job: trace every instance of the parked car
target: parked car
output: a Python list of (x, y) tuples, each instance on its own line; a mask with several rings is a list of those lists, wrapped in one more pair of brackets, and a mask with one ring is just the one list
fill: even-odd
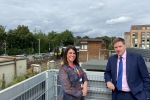
[(1, 54), (0, 56), (8, 56), (8, 54)]
[(43, 58), (47, 58), (53, 56), (49, 53), (43, 53), (42, 56), (43, 54)]
[(15, 56), (24, 57), (22, 56), (27, 57), (27, 54), (25, 53), (20, 53), (17, 55)]
[(43, 59), (43, 55), (38, 53), (38, 54), (33, 55), (32, 58), (35, 59)]

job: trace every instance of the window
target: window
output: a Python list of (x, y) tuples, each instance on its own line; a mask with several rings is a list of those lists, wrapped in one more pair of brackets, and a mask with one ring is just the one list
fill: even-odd
[(87, 50), (87, 46), (88, 45), (84, 44), (82, 45), (81, 46), (82, 51), (83, 50)]
[(147, 36), (148, 39), (150, 37), (150, 33), (148, 31)]
[(142, 48), (146, 47), (144, 46), (146, 45), (142, 45)]
[(138, 30), (138, 26), (137, 27), (136, 25), (135, 30)]
[(147, 39), (147, 44), (149, 44), (150, 43), (150, 39)]
[(132, 33), (132, 38), (135, 38), (135, 33)]
[(139, 40), (135, 39), (135, 43), (139, 42), (137, 41)]
[(142, 39), (142, 43), (144, 44), (145, 43), (145, 39)]
[(148, 26), (147, 29), (150, 29), (150, 26)]
[(135, 38), (135, 36), (132, 36), (132, 38)]
[(145, 27), (142, 27), (143, 30), (145, 30)]
[(137, 47), (137, 44), (135, 44), (134, 47)]
[(147, 45), (147, 48), (149, 48), (149, 45)]
[(132, 33), (132, 36), (135, 36), (135, 33)]
[(146, 33), (142, 32), (142, 38), (145, 38), (145, 34)]
[(142, 37), (144, 35), (145, 37), (145, 32), (142, 32)]

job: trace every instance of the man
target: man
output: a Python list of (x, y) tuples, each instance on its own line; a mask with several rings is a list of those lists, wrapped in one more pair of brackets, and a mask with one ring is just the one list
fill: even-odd
[(112, 90), (112, 100), (150, 100), (150, 77), (148, 72), (147, 67), (141, 55), (139, 54), (127, 52), (124, 39), (120, 38), (117, 38), (113, 40), (114, 51), (115, 50), (117, 54), (110, 57), (109, 57), (104, 75), (106, 84), (108, 88)]

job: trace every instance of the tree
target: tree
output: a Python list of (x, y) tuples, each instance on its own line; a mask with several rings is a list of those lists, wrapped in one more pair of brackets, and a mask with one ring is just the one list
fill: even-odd
[(0, 42), (4, 42), (2, 41), (6, 40), (6, 34), (5, 29), (6, 27), (1, 25), (0, 23)]
[(89, 37), (87, 36), (82, 37), (85, 39), (89, 39)]
[(83, 38), (80, 36), (76, 36), (75, 39), (74, 45), (79, 45), (80, 41), (79, 43), (79, 39)]
[(1, 25), (0, 23), (0, 53), (4, 53), (4, 49), (5, 49), (4, 45), (4, 41), (6, 44), (7, 33), (6, 35), (5, 29), (6, 27)]
[(76, 36), (76, 39), (81, 39), (83, 37), (80, 36)]
[(73, 45), (74, 43), (74, 38), (72, 32), (68, 30), (66, 30), (61, 33), (56, 35), (54, 39), (53, 40), (54, 45), (55, 47), (58, 46), (64, 46)]
[(39, 46), (38, 48), (39, 44), (38, 46), (39, 42), (38, 39), (40, 39), (40, 47), (40, 52), (48, 52), (48, 47), (49, 49), (48, 42), (49, 44), (48, 37), (49, 36), (45, 35), (45, 33), (40, 30), (37, 30), (35, 34), (33, 35), (35, 39), (35, 41), (34, 41), (36, 45), (35, 48), (37, 52), (39, 48)]
[(60, 38), (62, 38), (61, 41), (62, 45), (66, 46), (70, 45), (74, 45), (74, 37), (72, 32), (68, 30), (63, 31), (60, 35)]
[[(21, 25), (17, 25), (19, 26), (15, 29), (14, 30), (10, 29), (7, 33), (7, 41), (9, 45), (9, 53), (13, 54), (17, 54), (22, 52), (26, 52), (28, 53), (32, 52), (31, 42), (35, 40), (33, 36), (33, 35), (28, 28), (28, 26)], [(15, 50), (12, 50), (13, 49)]]
[(110, 48), (109, 47), (109, 45), (111, 41), (110, 37), (106, 36), (102, 36), (104, 37), (96, 37), (96, 38), (104, 40), (106, 44), (106, 49)]
[(48, 32), (48, 39), (51, 50), (50, 48), (51, 52), (55, 47), (54, 42), (54, 38), (59, 34), (57, 32), (51, 31), (52, 32)]

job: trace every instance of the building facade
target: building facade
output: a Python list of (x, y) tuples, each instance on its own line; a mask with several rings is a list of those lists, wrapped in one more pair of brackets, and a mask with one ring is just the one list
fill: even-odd
[(130, 31), (131, 32), (125, 32), (124, 34), (124, 38), (126, 42), (126, 46), (128, 47), (132, 47), (146, 49), (150, 49), (150, 25), (132, 25)]
[(80, 62), (84, 62), (89, 60), (92, 59), (106, 59), (106, 44), (102, 39), (98, 39), (90, 38), (88, 39), (80, 39), (78, 40), (79, 42), (80, 47), (79, 52), (79, 58)]
[(27, 62), (25, 58), (21, 57), (15, 57), (8, 56), (4, 57), (0, 57), (0, 79), (1, 81), (4, 77), (5, 83), (7, 85), (11, 82), (12, 82), (15, 76), (20, 76), (26, 74), (27, 66)]

